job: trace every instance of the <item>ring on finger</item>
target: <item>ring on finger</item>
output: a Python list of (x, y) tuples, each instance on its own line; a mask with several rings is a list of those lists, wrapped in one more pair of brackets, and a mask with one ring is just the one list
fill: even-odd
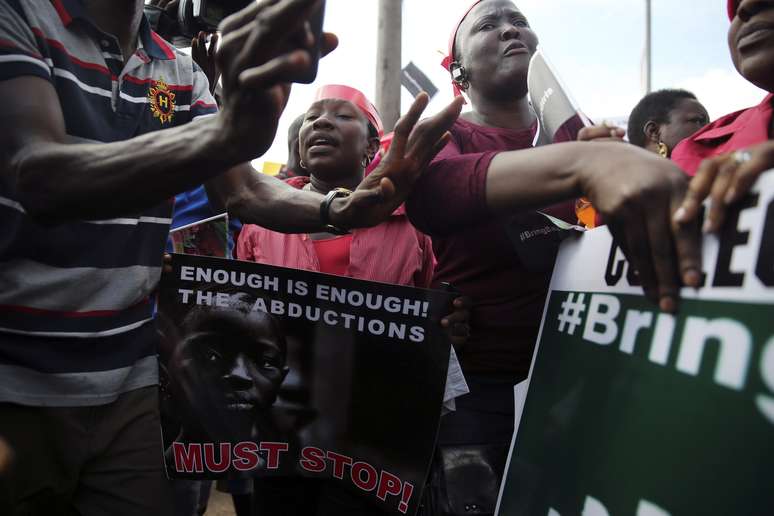
[(733, 153), (733, 159), (737, 165), (741, 165), (748, 162), (752, 159), (752, 153), (748, 150), (739, 150)]

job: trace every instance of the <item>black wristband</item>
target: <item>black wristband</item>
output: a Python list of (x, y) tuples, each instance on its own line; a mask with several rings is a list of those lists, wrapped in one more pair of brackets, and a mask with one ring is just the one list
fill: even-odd
[(330, 217), (330, 206), (335, 198), (348, 196), (352, 193), (350, 190), (343, 188), (334, 188), (327, 193), (320, 205), (320, 217), (322, 225), (325, 231), (333, 234), (340, 235), (350, 234), (347, 229), (338, 227), (331, 224)]

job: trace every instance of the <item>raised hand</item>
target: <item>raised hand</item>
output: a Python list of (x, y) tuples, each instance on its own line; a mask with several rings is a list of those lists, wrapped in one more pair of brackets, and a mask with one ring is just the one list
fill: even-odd
[(376, 169), (364, 179), (352, 194), (331, 206), (331, 219), (335, 225), (348, 228), (373, 226), (386, 219), (408, 197), (416, 180), (434, 157), (446, 144), (449, 138), (448, 131), (459, 115), (462, 105), (461, 98), (454, 99), (444, 110), (431, 117), (419, 122), (419, 118), (429, 102), (429, 97), (422, 92), (415, 100), (408, 113), (399, 119), (395, 127), (393, 140), (389, 150)]
[(200, 31), (197, 37), (193, 38), (191, 42), (191, 55), (193, 59), (197, 64), (202, 69), (208, 80), (210, 88), (210, 92), (214, 94), (220, 75), (220, 73), (216, 64), (215, 57), (219, 36), (217, 33), (211, 35), (209, 45), (207, 43), (207, 34)]
[[(303, 75), (310, 63), (310, 52), (315, 42), (306, 20), (319, 6), (319, 0), (266, 0), (254, 4), (226, 18), (221, 24), (222, 40), (215, 60), (222, 74), (223, 104), (220, 119), (221, 138), (235, 159), (247, 161), (263, 154), (273, 141), (280, 116), (288, 99), (291, 81)], [(326, 34), (320, 43), (322, 55), (328, 52), (338, 44), (334, 35)]]

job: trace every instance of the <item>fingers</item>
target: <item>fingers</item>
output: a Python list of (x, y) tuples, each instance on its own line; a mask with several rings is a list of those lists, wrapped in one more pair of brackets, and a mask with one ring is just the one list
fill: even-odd
[(674, 220), (677, 224), (687, 224), (698, 218), (700, 211), (701, 205), (710, 192), (716, 177), (719, 171), (719, 162), (717, 158), (713, 158), (702, 162), (694, 178), (690, 181), (689, 186), (682, 204), (675, 213)]
[(222, 20), (219, 26), (219, 32), (226, 34), (237, 30), (245, 26), (254, 20), (259, 13), (270, 5), (276, 4), (279, 0), (263, 0), (258, 2), (253, 3), (249, 6), (229, 16)]
[(429, 97), (425, 92), (421, 92), (415, 99), (408, 112), (397, 121), (394, 130), (394, 138), (388, 153), (402, 157), (405, 153), (408, 140), (414, 127), (418, 123), (419, 118), (429, 102)]
[(337, 48), (339, 43), (338, 37), (333, 33), (327, 32), (322, 33), (322, 39), (320, 43), (320, 53), (321, 57), (327, 55)]
[[(700, 229), (700, 222), (698, 217), (693, 218), (683, 222), (677, 222), (673, 216), (671, 226), (675, 244), (675, 249), (677, 256), (679, 272), (683, 285), (694, 288), (698, 288), (701, 284), (702, 278), (702, 264), (701, 251), (702, 237)], [(680, 202), (676, 197), (674, 204), (679, 206)]]
[(380, 179), (379, 186), (379, 192), (381, 200), (388, 200), (395, 196), (396, 190), (395, 186), (393, 182), (390, 178), (384, 177)]
[[(457, 97), (453, 101), (437, 114), (420, 122), (409, 137), (408, 144), (408, 153), (421, 164), (426, 164), (443, 148), (448, 140), (447, 134), (458, 117), (460, 113), (463, 103), (462, 97)], [(443, 145), (438, 145), (442, 140)]]
[(670, 217), (671, 211), (666, 207), (653, 214), (647, 219), (649, 242), (656, 284), (656, 294), (658, 298), (658, 303), (661, 310), (670, 313), (676, 312), (678, 304), (680, 289), (680, 272), (671, 230)]
[(286, 54), (280, 56), (256, 67), (250, 68), (241, 72), (238, 78), (239, 84), (244, 87), (249, 88), (263, 89), (272, 86), (285, 82), (291, 82), (293, 77), (305, 69), (309, 64), (309, 55), (306, 51), (296, 50), (296, 51)]
[(725, 216), (725, 211), (726, 205), (724, 200), (737, 165), (731, 156), (719, 161), (713, 183), (711, 184), (709, 194), (710, 200), (709, 209), (703, 229), (706, 232), (715, 232), (721, 227)]
[(657, 285), (656, 274), (651, 257), (648, 232), (640, 217), (631, 216), (624, 218), (621, 223), (610, 224), (610, 228), (617, 237), (625, 256), (638, 277), (646, 297), (654, 304), (658, 304), (659, 298)]
[(608, 141), (612, 140), (617, 141), (621, 141), (625, 135), (625, 130), (621, 128), (608, 126), (609, 125), (597, 125), (595, 126), (585, 127), (580, 130), (578, 134), (578, 141), (590, 141), (599, 140)]
[(454, 311), (441, 320), (441, 326), (446, 329), (453, 346), (456, 348), (463, 346), (467, 341), (470, 335), (470, 308), (472, 304), (470, 298), (462, 296), (455, 299), (453, 303)]
[(211, 34), (208, 50), (208, 55), (212, 60), (217, 50), (218, 44), (221, 36), (217, 33)]
[(307, 20), (312, 13), (319, 5), (319, 0), (283, 0), (267, 7), (257, 16), (240, 54), (240, 58), (247, 59), (253, 62), (262, 62), (265, 55), (272, 55), (274, 51), (292, 35), (297, 34), (301, 31), (305, 33), (304, 42), (307, 48), (313, 43), (313, 37), (309, 30)]

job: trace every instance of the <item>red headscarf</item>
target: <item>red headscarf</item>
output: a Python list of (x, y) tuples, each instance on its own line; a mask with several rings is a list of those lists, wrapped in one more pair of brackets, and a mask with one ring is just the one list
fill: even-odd
[(326, 85), (319, 88), (316, 93), (314, 100), (315, 102), (320, 100), (329, 99), (339, 99), (348, 101), (355, 105), (365, 116), (369, 122), (376, 130), (380, 138), (383, 134), (383, 127), (381, 119), (377, 109), (368, 99), (363, 93), (356, 89), (345, 85)]
[[(447, 71), (451, 72), (451, 64), (454, 60), (455, 41), (457, 33), (462, 23), (473, 8), (484, 0), (475, 0), (472, 5), (468, 8), (460, 18), (450, 36), (448, 47), (448, 55), (442, 60), (441, 64)], [(456, 82), (452, 81), (453, 88), (455, 97), (460, 96), (461, 92)]]
[(729, 19), (732, 20), (734, 19), (738, 6), (740, 0), (728, 0), (727, 5), (727, 10)]

